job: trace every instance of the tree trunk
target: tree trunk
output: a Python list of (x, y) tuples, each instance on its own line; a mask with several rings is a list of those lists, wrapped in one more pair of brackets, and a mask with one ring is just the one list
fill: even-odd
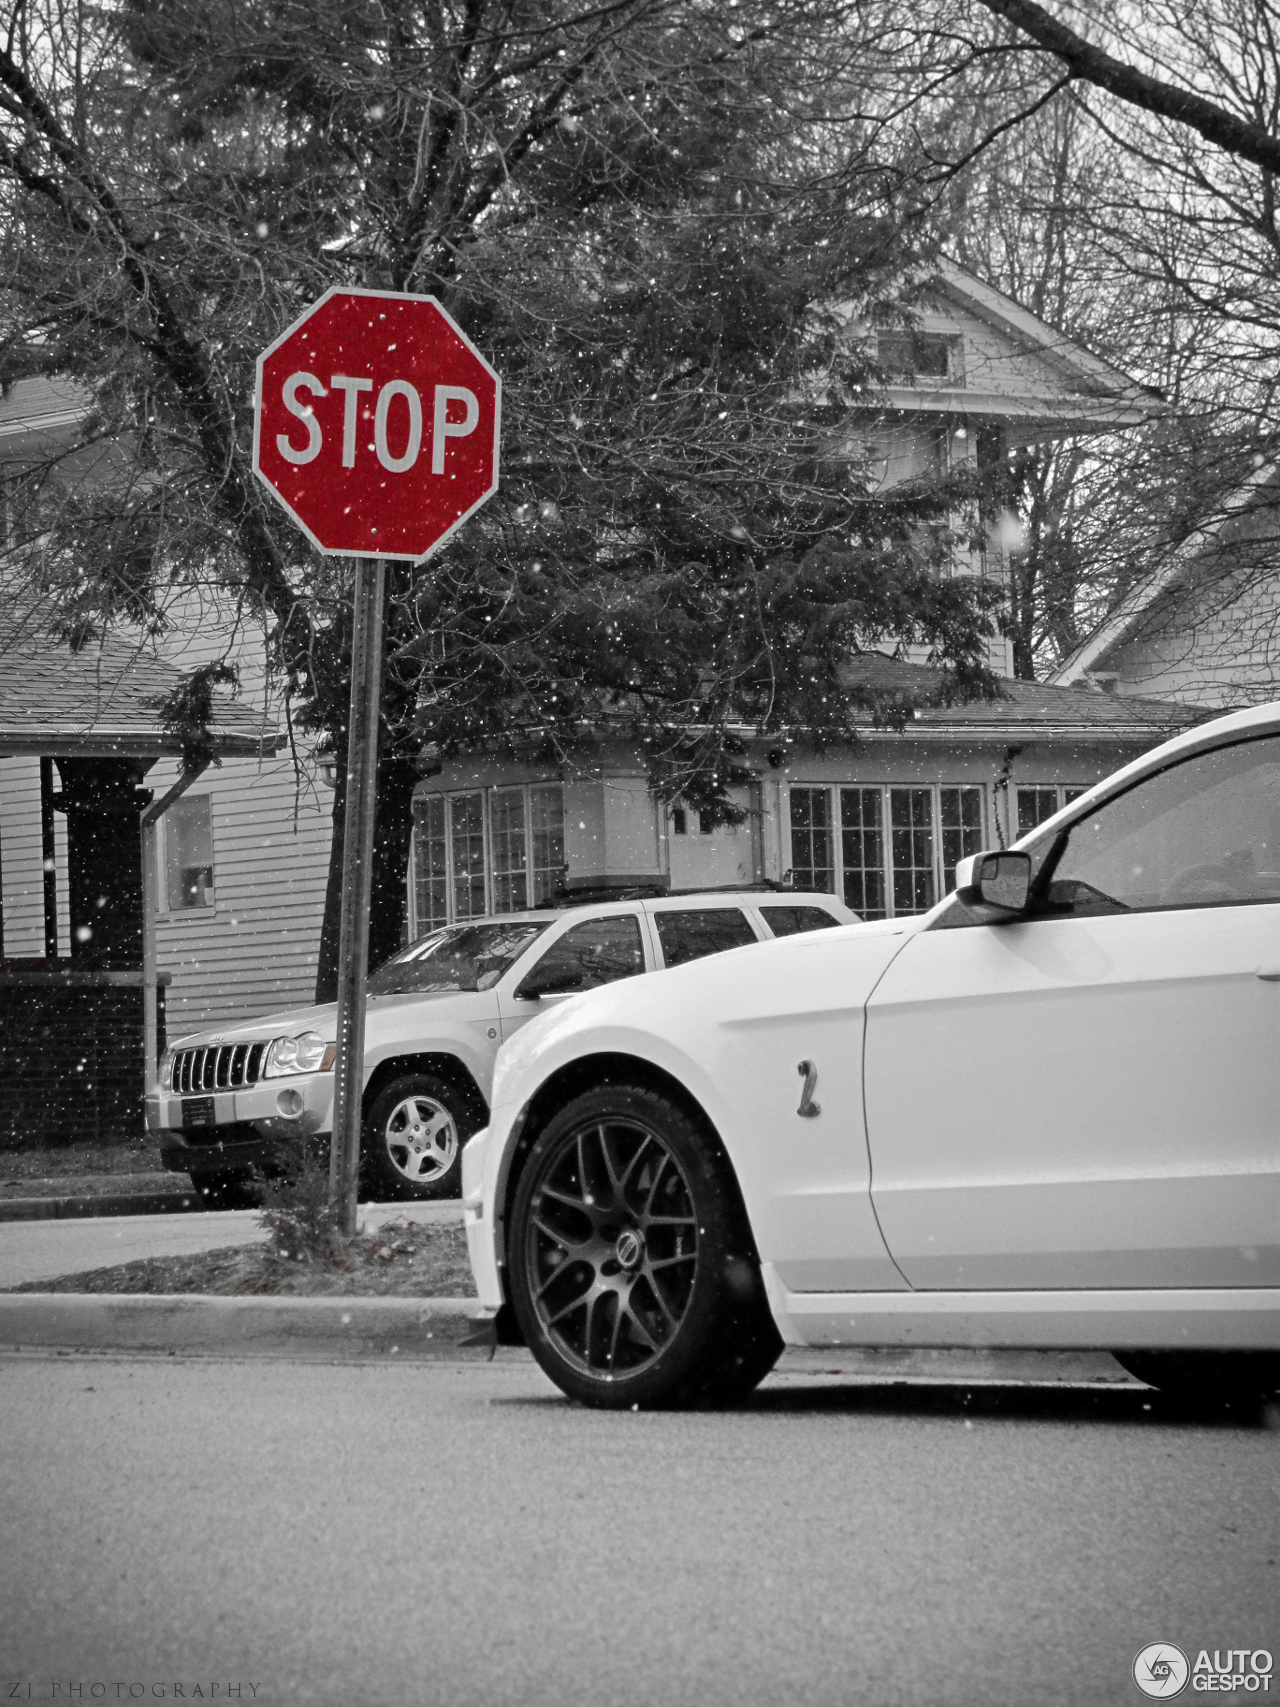
[[(412, 757), (379, 752), (369, 943), (369, 967), (370, 971), (402, 946), (407, 914), (407, 868), (412, 825), (412, 789), (418, 775)], [(318, 1003), (336, 1000), (346, 797), (345, 752), (339, 763), (334, 794), (333, 831), (319, 952), (315, 998)]]

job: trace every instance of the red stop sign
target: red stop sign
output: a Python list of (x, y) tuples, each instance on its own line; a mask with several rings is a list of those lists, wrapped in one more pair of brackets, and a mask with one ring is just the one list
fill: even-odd
[(253, 468), (266, 487), (320, 550), (333, 554), (420, 559), (452, 534), (497, 489), (501, 386), (498, 376), (433, 297), (334, 286), (257, 359)]

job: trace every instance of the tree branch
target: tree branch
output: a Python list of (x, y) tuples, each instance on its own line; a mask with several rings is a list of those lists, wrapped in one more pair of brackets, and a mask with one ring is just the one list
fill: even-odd
[(1088, 82), (1145, 111), (1190, 126), (1211, 143), (1270, 172), (1280, 172), (1280, 141), (1260, 125), (1250, 123), (1192, 92), (1150, 76), (1093, 45), (1054, 18), (1034, 0), (978, 0), (988, 11), (1005, 19), (1035, 43), (1062, 61), (1076, 79)]

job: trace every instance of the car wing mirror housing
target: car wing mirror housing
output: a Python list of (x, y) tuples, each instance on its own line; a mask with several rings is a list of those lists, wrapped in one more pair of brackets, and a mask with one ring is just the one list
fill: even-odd
[(534, 1000), (548, 995), (569, 993), (580, 988), (585, 980), (581, 969), (563, 965), (544, 964), (534, 967), (515, 990), (516, 999)]
[(961, 903), (988, 909), (999, 919), (1011, 919), (1025, 914), (1029, 900), (1032, 870), (1030, 854), (1017, 850), (1004, 850), (993, 852), (981, 852), (959, 861), (956, 867), (956, 894)]

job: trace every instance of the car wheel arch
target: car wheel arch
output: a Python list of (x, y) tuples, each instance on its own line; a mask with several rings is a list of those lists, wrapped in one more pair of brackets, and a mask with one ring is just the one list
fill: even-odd
[(393, 1080), (406, 1075), (424, 1073), (433, 1075), (454, 1088), (474, 1109), (482, 1123), (488, 1116), (488, 1103), (467, 1066), (455, 1055), (437, 1052), (412, 1052), (388, 1056), (376, 1064), (363, 1091), (362, 1110), (366, 1117), (371, 1106), (384, 1087)]
[(575, 1059), (556, 1070), (539, 1086), (520, 1116), (516, 1140), (504, 1162), (504, 1171), (497, 1183), (497, 1197), (501, 1206), (497, 1231), (499, 1270), (505, 1297), (507, 1291), (505, 1233), (523, 1170), (537, 1138), (558, 1109), (580, 1094), (615, 1083), (639, 1086), (669, 1097), (706, 1131), (718, 1149), (732, 1181), (743, 1228), (754, 1255), (754, 1241), (736, 1168), (723, 1137), (703, 1105), (677, 1077), (645, 1057), (618, 1052), (599, 1053)]

